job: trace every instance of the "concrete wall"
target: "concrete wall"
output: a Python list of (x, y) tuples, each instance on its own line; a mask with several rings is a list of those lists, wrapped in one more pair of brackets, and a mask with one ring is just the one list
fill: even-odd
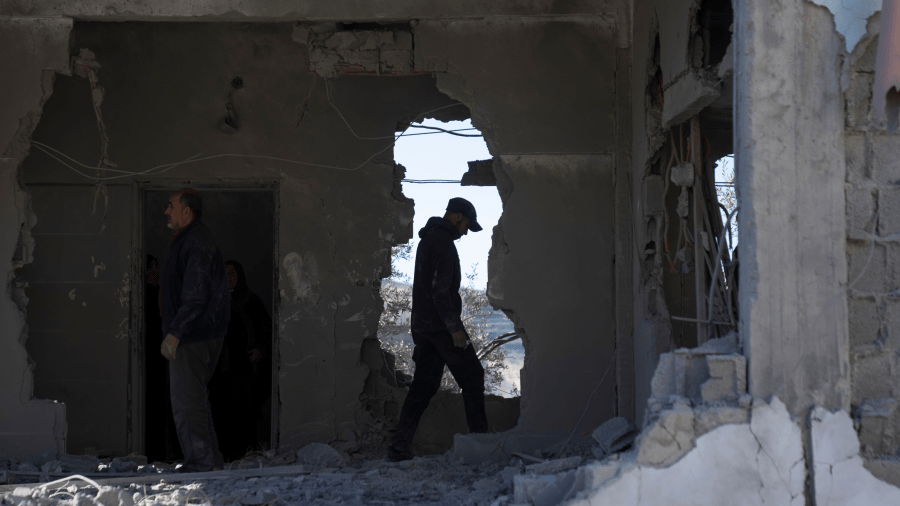
[[(584, 434), (631, 405), (631, 397), (619, 404), (615, 391), (617, 377), (628, 380), (628, 373), (616, 370), (616, 282), (613, 255), (621, 245), (615, 205), (627, 186), (616, 181), (617, 156), (628, 157), (619, 134), (619, 103), (627, 103), (628, 92), (617, 88), (617, 72), (628, 73), (628, 24), (610, 15), (585, 18), (421, 21), (416, 28), (416, 69), (436, 72), (439, 89), (470, 107), (473, 123), (483, 132), (494, 161), (505, 212), (494, 232), (489, 262), (488, 294), (492, 304), (505, 310), (524, 337), (526, 357), (522, 378), (521, 432), (571, 432), (588, 404), (588, 412), (578, 429)], [(630, 371), (630, 363), (623, 363), (622, 371)]]
[(827, 10), (807, 2), (771, 0), (767, 2), (745, 1), (735, 2), (735, 148), (738, 200), (740, 207), (740, 333), (749, 362), (749, 392), (755, 397), (766, 398), (777, 393), (794, 416), (803, 414), (814, 402), (829, 409), (849, 409), (850, 387), (846, 293), (847, 272), (844, 182), (844, 104), (840, 90), (842, 41), (834, 30), (834, 19)]
[(842, 69), (846, 135), (844, 141), (846, 161), (846, 232), (849, 291), (848, 295), (850, 358), (852, 386), (851, 405), (859, 423), (860, 441), (865, 455), (895, 455), (900, 448), (900, 414), (897, 404), (900, 375), (897, 368), (897, 355), (900, 350), (900, 309), (896, 291), (900, 284), (900, 228), (897, 224), (897, 213), (900, 202), (897, 185), (900, 174), (896, 156), (900, 148), (900, 136), (887, 133), (885, 121), (879, 118), (872, 106), (872, 91), (881, 17), (877, 14), (869, 19), (867, 34), (847, 56)]
[(5, 49), (0, 56), (0, 60), (7, 68), (16, 69), (4, 80), (0, 94), (0, 225), (0, 269), (3, 273), (4, 291), (0, 299), (0, 382), (0, 447), (7, 456), (30, 459), (48, 459), (54, 457), (65, 448), (65, 407), (60, 404), (33, 399), (33, 363), (24, 346), (28, 336), (25, 324), (25, 308), (27, 301), (22, 289), (28, 283), (17, 275), (16, 269), (32, 260), (33, 242), (29, 231), (36, 223), (28, 194), (22, 189), (18, 167), (27, 152), (27, 139), (40, 118), (41, 107), (52, 91), (53, 71), (68, 71), (67, 41), (72, 25), (69, 19), (36, 19), (23, 20), (7, 19), (0, 21), (0, 40)]
[[(110, 140), (109, 158), (122, 169), (142, 169), (204, 153), (249, 153), (340, 167), (356, 167), (389, 142), (356, 140), (326, 101), (321, 82), (313, 92), (302, 122), (298, 112), (312, 83), (305, 47), (291, 40), (291, 24), (84, 24), (75, 24), (70, 50), (91, 47), (102, 66), (98, 76), (107, 93), (102, 106)], [(160, 176), (140, 179), (178, 185), (277, 181), (281, 204), (278, 303), (281, 358), (279, 376), (281, 407), (280, 442), (297, 444), (311, 440), (329, 440), (346, 428), (354, 427), (362, 407), (358, 399), (368, 372), (359, 360), (361, 340), (374, 334), (381, 303), (377, 290), (381, 275), (387, 274), (390, 246), (411, 236), (412, 203), (394, 191), (397, 173), (389, 149), (359, 170), (349, 171), (318, 168), (267, 159), (223, 158), (181, 166)], [(405, 78), (342, 78), (333, 82), (334, 99), (356, 131), (369, 136), (391, 135), (397, 122), (453, 102), (438, 92), (430, 75)], [(83, 78), (60, 76), (33, 137), (87, 164), (94, 164), (100, 146), (87, 83)], [(53, 189), (71, 194), (70, 219), (90, 220), (90, 194), (83, 178), (34, 148), (23, 166), (22, 177), (29, 188)], [(99, 297), (112, 300), (125, 272), (142, 277), (143, 261), (131, 237), (122, 236), (110, 252), (118, 268), (99, 271), (97, 281), (111, 283)], [(110, 217), (127, 220), (132, 189), (111, 187)], [(217, 128), (230, 98), (242, 124), (232, 136)], [(117, 313), (97, 317), (96, 325), (110, 325), (103, 338), (113, 344), (123, 318)], [(126, 451), (136, 447), (135, 435), (117, 436), (110, 450)], [(92, 351), (106, 348), (101, 340), (77, 349), (80, 362), (90, 362)], [(38, 261), (46, 267), (67, 257), (66, 251), (50, 251)], [(66, 294), (74, 287), (62, 284), (56, 287), (55, 298), (67, 302)], [(127, 363), (126, 349), (103, 360)], [(230, 83), (235, 75), (243, 76), (244, 87), (233, 91)], [(62, 325), (76, 326), (80, 320), (63, 315)], [(132, 285), (131, 300), (142, 300), (137, 290), (142, 284)], [(110, 221), (104, 234), (112, 236)], [(464, 106), (456, 114), (465, 117)]]

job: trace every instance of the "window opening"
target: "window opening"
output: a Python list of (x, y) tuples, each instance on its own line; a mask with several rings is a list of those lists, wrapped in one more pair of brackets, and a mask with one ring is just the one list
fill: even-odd
[[(394, 149), (395, 161), (406, 168), (406, 177), (403, 181), (403, 194), (416, 202), (413, 229), (414, 239), (407, 244), (394, 247), (392, 251), (392, 276), (383, 283), (382, 296), (385, 300), (385, 309), (379, 327), (379, 337), (384, 348), (396, 355), (396, 369), (411, 378), (415, 367), (411, 359), (413, 344), (408, 327), (415, 254), (419, 231), (431, 216), (443, 216), (448, 198), (461, 197), (473, 202), (483, 231), (466, 235), (457, 246), (464, 278), (461, 289), (463, 300), (463, 320), (472, 339), (478, 344), (477, 348), (486, 372), (485, 383), (486, 393), (515, 398), (520, 395), (520, 371), (524, 363), (524, 349), (520, 340), (515, 338), (513, 323), (500, 311), (491, 306), (486, 296), (488, 254), (492, 243), (491, 231), (498, 222), (503, 209), (496, 186), (459, 186), (463, 176), (469, 168), (468, 161), (489, 160), (491, 156), (479, 131), (473, 127), (470, 120), (445, 122), (427, 118), (415, 129), (411, 128), (398, 140)], [(458, 392), (456, 383), (445, 369), (442, 388)]]

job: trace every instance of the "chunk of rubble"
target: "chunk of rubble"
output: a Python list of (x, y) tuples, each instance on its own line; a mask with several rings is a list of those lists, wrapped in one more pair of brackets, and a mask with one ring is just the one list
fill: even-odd
[(342, 454), (327, 444), (319, 443), (310, 443), (297, 452), (297, 461), (301, 464), (315, 467), (328, 468), (342, 467), (345, 463), (345, 459)]
[(592, 434), (593, 439), (598, 443), (593, 454), (599, 459), (611, 454), (616, 453), (632, 445), (636, 436), (636, 427), (626, 419), (622, 417), (615, 417), (602, 424)]
[(524, 468), (527, 474), (555, 474), (578, 467), (582, 461), (582, 457), (578, 456), (574, 456), (568, 458), (558, 459), (536, 464), (529, 465)]

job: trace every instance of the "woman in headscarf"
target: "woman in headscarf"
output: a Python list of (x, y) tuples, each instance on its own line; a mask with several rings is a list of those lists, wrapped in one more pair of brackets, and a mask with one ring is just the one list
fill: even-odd
[(266, 397), (260, 399), (263, 382), (270, 385), (271, 365), (271, 343), (272, 321), (261, 299), (248, 288), (243, 267), (238, 261), (226, 261), (226, 272), (231, 292), (231, 318), (215, 373), (210, 384), (210, 399), (214, 422), (221, 451), (226, 460), (239, 459), (258, 443), (256, 423), (260, 416), (260, 408)]

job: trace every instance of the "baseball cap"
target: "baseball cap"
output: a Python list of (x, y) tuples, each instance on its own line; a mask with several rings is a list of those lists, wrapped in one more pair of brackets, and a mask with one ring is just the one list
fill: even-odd
[(476, 233), (483, 229), (478, 223), (476, 219), (476, 211), (472, 203), (465, 199), (457, 197), (458, 198), (451, 198), (445, 211), (456, 213), (461, 213), (470, 220), (469, 229)]

